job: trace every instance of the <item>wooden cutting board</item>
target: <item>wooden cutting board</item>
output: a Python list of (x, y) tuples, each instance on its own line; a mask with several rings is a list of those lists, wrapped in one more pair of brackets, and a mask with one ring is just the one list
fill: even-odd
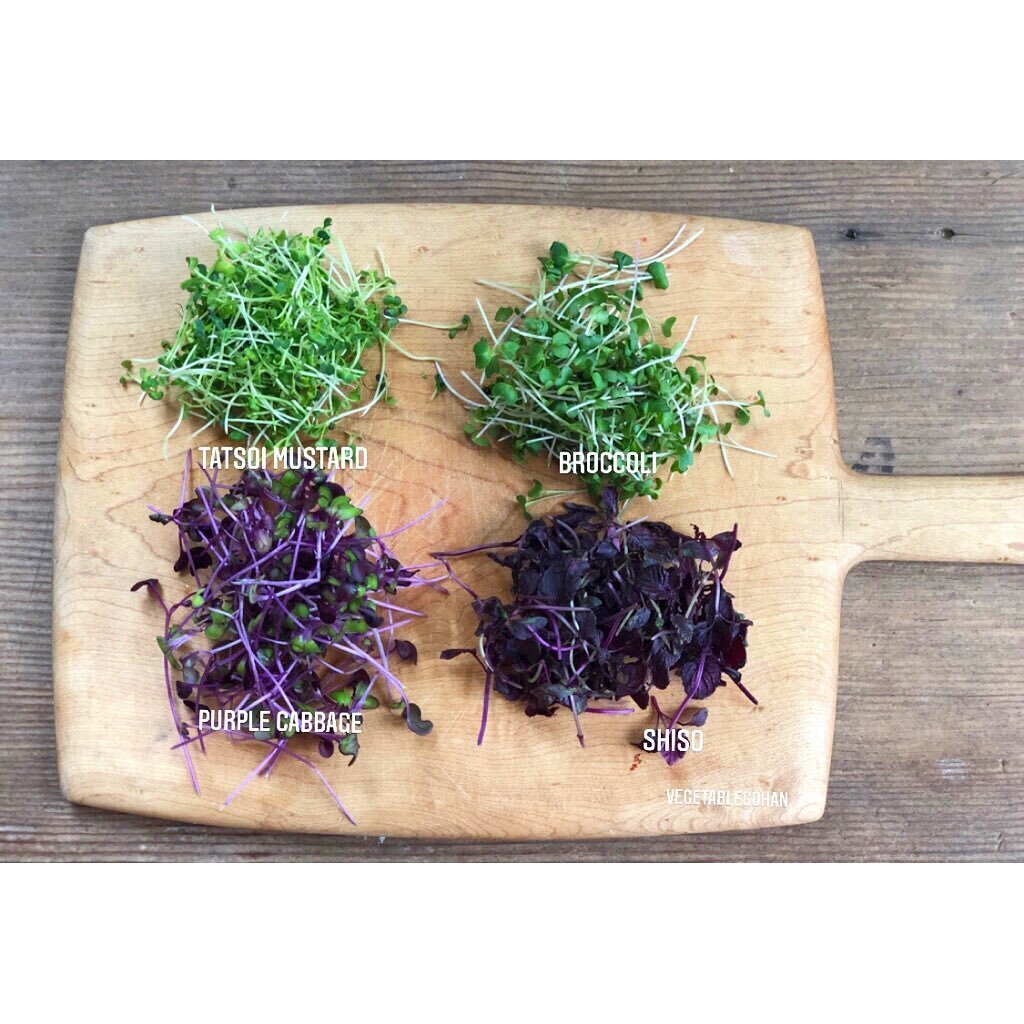
[[(651, 515), (683, 528), (695, 522), (710, 534), (739, 524), (743, 545), (729, 571), (737, 606), (754, 620), (744, 681), (761, 701), (755, 709), (730, 685), (710, 700), (704, 750), (671, 767), (630, 745), (651, 722), (647, 714), (585, 717), (587, 748), (577, 746), (570, 715), (532, 720), (496, 696), (484, 746), (475, 745), (483, 687), (473, 661), (438, 661), (438, 651), (469, 642), (476, 621), (462, 593), (417, 595), (417, 606), (430, 614), (410, 631), (421, 658), (402, 678), (436, 728), (420, 739), (384, 712), (368, 714), (361, 755), (352, 768), (335, 756), (323, 769), (365, 833), (449, 838), (560, 839), (712, 831), (815, 821), (825, 809), (835, 708), (841, 591), (847, 570), (862, 559), (1024, 562), (1024, 483), (1011, 477), (915, 478), (856, 475), (840, 461), (826, 316), (811, 235), (802, 228), (627, 211), (522, 206), (363, 205), (238, 211), (225, 220), (308, 230), (329, 216), (356, 263), (372, 263), (380, 246), (413, 317), (450, 322), (471, 309), (475, 323), (468, 338), (403, 326), (397, 338), (413, 352), (442, 354), (453, 371), (471, 364), (470, 346), (482, 328), (472, 302), (479, 294), (490, 312), (500, 303), (473, 279), (532, 280), (537, 257), (555, 237), (574, 247), (655, 251), (685, 221), (705, 234), (669, 264), (673, 286), (648, 298), (654, 316), (701, 317), (690, 346), (736, 395), (765, 390), (773, 416), (756, 415), (739, 440), (776, 458), (733, 453), (734, 478), (709, 451), (685, 478), (673, 478), (656, 505), (633, 503), (629, 515)], [(94, 227), (84, 239), (70, 330), (56, 500), (54, 587), (54, 671), (60, 778), (67, 799), (84, 804), (179, 820), (249, 828), (335, 833), (353, 832), (307, 767), (284, 761), (226, 808), (222, 801), (261, 759), (264, 748), (215, 738), (196, 763), (203, 793), (194, 795), (173, 732), (156, 644), (163, 617), (133, 582), (157, 575), (175, 592), (173, 532), (148, 520), (147, 503), (170, 511), (177, 503), (186, 431), (162, 446), (176, 412), (167, 404), (138, 404), (138, 394), (117, 384), (122, 358), (152, 356), (176, 328), (186, 255), (210, 256), (214, 248), (195, 223), (176, 217)], [(517, 535), (523, 524), (513, 498), (535, 476), (558, 483), (540, 464), (523, 468), (496, 450), (478, 450), (463, 438), (461, 409), (450, 396), (431, 399), (433, 368), (394, 357), (388, 367), (398, 407), (375, 410), (358, 424), (369, 450), (369, 468), (352, 479), (353, 494), (373, 494), (368, 512), (378, 529), (404, 522), (444, 497), (448, 504), (396, 545), (405, 561), (423, 561), (426, 553)], [(501, 592), (502, 571), (482, 560), (460, 563), (467, 579), (482, 593)], [(928, 631), (909, 614), (899, 628)], [(212, 229), (220, 218), (206, 213), (194, 219)]]

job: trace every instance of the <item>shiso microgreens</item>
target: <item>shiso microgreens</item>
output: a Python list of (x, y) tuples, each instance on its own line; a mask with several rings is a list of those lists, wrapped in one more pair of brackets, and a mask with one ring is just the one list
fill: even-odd
[[(526, 715), (552, 716), (561, 705), (571, 711), (581, 746), (583, 742), (581, 713), (629, 714), (634, 709), (615, 704), (626, 697), (643, 710), (652, 706), (663, 729), (704, 723), (707, 711), (684, 723), (682, 717), (692, 701), (705, 701), (730, 679), (754, 705), (757, 701), (741, 682), (750, 621), (737, 611), (723, 584), (732, 557), (740, 546), (736, 529), (707, 538), (696, 526), (692, 537), (646, 517), (622, 524), (615, 490), (605, 488), (597, 508), (566, 502), (562, 513), (534, 519), (517, 539), (434, 555), (470, 595), (479, 621), (476, 647), (447, 649), (440, 656), (447, 660), (467, 653), (477, 660), (484, 674), (483, 714), (477, 743), (483, 742), (492, 687), (509, 700), (522, 702)], [(481, 598), (451, 571), (451, 559), (483, 552), (511, 572), (512, 602), (506, 603), (495, 597)], [(668, 689), (673, 674), (679, 678), (683, 698), (674, 714), (663, 714), (651, 691)], [(663, 755), (671, 765), (682, 755), (667, 752)]]
[[(346, 417), (365, 413), (379, 402), (390, 404), (386, 368), (388, 347), (414, 360), (432, 362), (436, 358), (412, 355), (392, 338), (396, 324), (407, 323), (449, 331), (449, 338), (470, 325), (468, 314), (455, 324), (427, 324), (406, 317), (407, 310), (381, 257), (382, 270), (354, 268), (342, 244), (332, 237), (329, 218), (309, 235), (264, 229), (233, 239), (222, 226), (209, 233), (218, 250), (209, 266), (194, 256), (187, 259), (189, 275), (180, 287), (189, 293), (174, 340), (162, 342), (163, 353), (154, 360), (123, 360), (121, 382), (140, 386), (143, 399), (159, 400), (170, 394), (181, 406), (172, 434), (188, 414), (203, 419), (197, 434), (216, 424), (231, 440), (285, 446), (308, 440), (315, 444), (333, 443), (327, 436)], [(364, 353), (376, 345), (381, 363), (370, 397), (360, 401)]]
[[(479, 446), (508, 441), (517, 460), (546, 453), (550, 463), (561, 452), (634, 452), (653, 457), (658, 469), (668, 464), (670, 473), (685, 473), (705, 444), (719, 446), (730, 474), (728, 450), (754, 451), (729, 437), (734, 422), (746, 425), (755, 406), (768, 412), (762, 391), (752, 400), (737, 400), (706, 370), (704, 357), (686, 351), (699, 319), (694, 315), (685, 331), (677, 332), (675, 315), (657, 324), (643, 309), (645, 285), (664, 291), (670, 283), (665, 262), (685, 250), (703, 231), (696, 231), (684, 239), (685, 224), (667, 245), (648, 258), (616, 251), (610, 257), (574, 252), (557, 240), (540, 260), (539, 278), (531, 294), (526, 288), (485, 280), (477, 282), (512, 297), (514, 304), (501, 306), (490, 319), (478, 299), (478, 306), (488, 333), (473, 346), (479, 380), (462, 371), (470, 394), (460, 393), (437, 365), (436, 390), (450, 390), (472, 411), (464, 432)], [(638, 495), (656, 497), (663, 479), (638, 471), (606, 476), (591, 474), (582, 478), (592, 499), (606, 486), (614, 486), (625, 500)], [(564, 492), (539, 492), (533, 497), (521, 496), (521, 507)]]
[[(156, 578), (140, 581), (131, 589), (146, 587), (165, 609), (165, 629), (157, 642), (164, 655), (167, 697), (194, 788), (199, 791), (190, 751), (197, 743), (204, 752), (208, 730), (182, 720), (178, 702), (198, 717), (199, 710), (269, 711), (276, 724), (279, 712), (366, 712), (382, 705), (401, 717), (412, 732), (424, 736), (432, 729), (389, 664), (391, 654), (415, 664), (416, 646), (395, 634), (422, 613), (396, 604), (398, 592), (418, 585), (441, 589), (442, 576), (430, 578), (419, 575), (439, 563), (403, 568), (386, 541), (422, 521), (434, 508), (400, 528), (378, 535), (342, 487), (320, 471), (247, 471), (231, 486), (222, 485), (214, 471), (187, 501), (191, 456), (187, 456), (180, 505), (171, 515), (154, 510), (151, 519), (177, 528), (179, 553), (174, 570), (190, 576), (195, 589), (169, 605)], [(272, 727), (269, 732), (223, 730), (234, 740), (258, 741), (270, 748), (266, 756), (225, 802), (229, 803), (257, 775), (266, 776), (283, 755), (311, 767), (348, 819), (353, 820), (314, 761), (301, 752), (302, 735)], [(314, 733), (320, 757), (329, 758), (336, 749), (354, 761), (360, 747), (357, 733)]]

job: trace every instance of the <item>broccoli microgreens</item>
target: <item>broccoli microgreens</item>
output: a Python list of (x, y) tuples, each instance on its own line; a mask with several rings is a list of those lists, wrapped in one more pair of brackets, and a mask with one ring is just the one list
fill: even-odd
[[(195, 589), (175, 603), (167, 604), (156, 579), (141, 580), (132, 590), (145, 586), (165, 610), (165, 630), (156, 640), (165, 658), (165, 681), (172, 714), (193, 785), (199, 791), (190, 750), (196, 743), (204, 751), (209, 730), (182, 721), (177, 701), (197, 716), (200, 710), (267, 711), (279, 722), (278, 713), (368, 711), (383, 705), (403, 718), (410, 731), (425, 736), (432, 728), (388, 664), (391, 653), (414, 665), (418, 656), (413, 642), (395, 637), (396, 631), (423, 614), (395, 603), (398, 591), (417, 586), (439, 587), (445, 577), (427, 578), (419, 574), (439, 564), (403, 568), (385, 541), (420, 522), (430, 511), (399, 528), (379, 536), (342, 488), (320, 471), (247, 471), (230, 488), (219, 483), (216, 471), (186, 500), (191, 458), (187, 456), (180, 505), (171, 515), (153, 510), (152, 520), (177, 527), (179, 554), (173, 569), (191, 576)], [(260, 741), (270, 752), (228, 799), (229, 803), (255, 775), (267, 776), (282, 755), (312, 767), (348, 819), (352, 818), (313, 760), (296, 750), (302, 736), (272, 727), (267, 733), (225, 729), (231, 739)], [(330, 757), (335, 749), (354, 760), (359, 750), (359, 736), (353, 732), (313, 732), (321, 758)]]
[(539, 480), (533, 479), (531, 488), (524, 494), (516, 494), (516, 501), (525, 519), (529, 522), (534, 518), (528, 510), (531, 506), (537, 503), (555, 497), (563, 497), (581, 493), (580, 489), (546, 489)]
[[(286, 446), (306, 439), (316, 444), (331, 443), (326, 435), (348, 416), (363, 414), (379, 402), (389, 403), (386, 370), (386, 352), (390, 346), (410, 359), (433, 362), (435, 357), (413, 356), (394, 340), (392, 330), (401, 322), (447, 330), (450, 337), (470, 326), (468, 314), (456, 325), (428, 324), (406, 318), (407, 311), (382, 260), (382, 270), (355, 270), (340, 242), (331, 250), (330, 218), (309, 235), (261, 228), (247, 237), (231, 239), (222, 226), (209, 233), (218, 250), (210, 266), (191, 256), (186, 260), (190, 276), (180, 285), (189, 294), (174, 341), (164, 341), (153, 370), (124, 359), (121, 383), (139, 385), (143, 399), (159, 400), (171, 393), (181, 408), (173, 433), (188, 414), (203, 419), (197, 434), (215, 424), (232, 440)], [(380, 371), (370, 397), (359, 405), (364, 353), (375, 345), (379, 349)]]
[[(730, 679), (751, 702), (758, 703), (741, 682), (749, 620), (736, 610), (723, 584), (731, 558), (740, 545), (736, 529), (709, 538), (695, 527), (693, 536), (678, 532), (666, 523), (641, 519), (620, 523), (618, 498), (613, 488), (605, 488), (597, 508), (566, 502), (562, 513), (534, 519), (517, 539), (434, 555), (470, 595), (479, 621), (476, 647), (444, 650), (440, 657), (447, 660), (467, 653), (476, 659), (484, 673), (483, 714), (477, 743), (483, 742), (492, 687), (511, 701), (522, 701), (526, 715), (552, 716), (560, 705), (572, 712), (580, 745), (583, 741), (581, 713), (629, 714), (633, 708), (590, 705), (594, 701), (615, 702), (627, 697), (643, 710), (653, 703), (659, 726), (677, 729), (690, 702), (706, 700)], [(481, 598), (452, 572), (450, 559), (482, 552), (511, 572), (513, 600), (506, 604), (497, 597)], [(650, 690), (668, 688), (673, 672), (680, 680), (684, 698), (673, 715), (663, 715)], [(682, 724), (703, 724), (706, 714)]]
[[(468, 396), (457, 391), (438, 365), (438, 388), (452, 391), (472, 412), (463, 429), (475, 445), (509, 441), (517, 461), (546, 452), (549, 462), (561, 452), (635, 452), (654, 456), (658, 469), (667, 464), (670, 472), (685, 473), (705, 445), (718, 445), (730, 473), (728, 449), (755, 451), (729, 437), (734, 420), (721, 421), (719, 414), (731, 409), (737, 424), (749, 423), (751, 409), (758, 406), (768, 415), (763, 393), (748, 401), (734, 399), (706, 369), (705, 359), (686, 350), (698, 322), (695, 315), (684, 335), (669, 347), (657, 339), (672, 340), (677, 318), (673, 316), (656, 325), (642, 307), (645, 284), (663, 290), (670, 284), (665, 261), (680, 253), (703, 233), (698, 231), (681, 241), (685, 224), (665, 247), (647, 259), (617, 251), (609, 258), (573, 252), (556, 240), (543, 258), (535, 291), (481, 279), (478, 283), (514, 297), (516, 304), (499, 307), (491, 320), (477, 301), (488, 334), (473, 345), (478, 381), (463, 373), (473, 392)], [(582, 478), (593, 499), (605, 485), (615, 486), (625, 500), (638, 495), (656, 497), (663, 479), (638, 471), (605, 476), (596, 473)], [(684, 358), (688, 364), (681, 369), (675, 365)]]

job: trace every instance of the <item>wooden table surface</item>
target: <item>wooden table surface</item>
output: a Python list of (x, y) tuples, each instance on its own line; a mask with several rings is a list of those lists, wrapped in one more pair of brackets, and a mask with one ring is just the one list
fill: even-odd
[(1018, 567), (873, 563), (851, 573), (844, 594), (837, 719), (828, 808), (816, 824), (757, 832), (582, 843), (487, 844), (258, 834), (179, 825), (69, 805), (57, 785), (52, 709), (50, 619), (52, 504), (67, 325), (82, 233), (93, 224), (227, 206), (373, 201), (516, 202), (636, 207), (805, 225), (814, 231), (831, 330), (842, 453), (853, 467), (872, 473), (1017, 473), (1024, 465), (1024, 163), (551, 163), (0, 164), (0, 705), (4, 730), (0, 753), (0, 860), (288, 859), (293, 860), (1020, 860), (1024, 854), (1024, 575)]

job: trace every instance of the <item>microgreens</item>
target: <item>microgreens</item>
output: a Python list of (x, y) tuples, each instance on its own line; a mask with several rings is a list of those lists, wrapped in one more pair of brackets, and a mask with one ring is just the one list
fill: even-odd
[[(686, 351), (698, 321), (694, 316), (685, 334), (668, 348), (655, 337), (672, 340), (677, 317), (673, 316), (656, 325), (643, 308), (644, 285), (668, 288), (666, 261), (680, 253), (701, 234), (700, 230), (681, 241), (685, 225), (668, 244), (647, 259), (617, 251), (610, 258), (574, 252), (557, 240), (540, 260), (539, 280), (532, 294), (502, 283), (478, 282), (512, 296), (517, 303), (497, 308), (491, 322), (478, 302), (488, 333), (473, 346), (478, 382), (464, 374), (473, 391), (470, 397), (457, 391), (438, 365), (438, 390), (451, 390), (472, 412), (464, 430), (476, 446), (509, 441), (516, 459), (546, 453), (550, 462), (561, 452), (635, 452), (655, 456), (655, 465), (683, 474), (706, 444), (719, 445), (730, 471), (726, 449), (752, 450), (729, 439), (733, 421), (720, 422), (719, 411), (732, 410), (738, 423), (749, 423), (751, 407), (759, 406), (768, 414), (763, 393), (748, 401), (737, 400), (706, 370), (704, 358)], [(608, 476), (593, 474), (582, 478), (594, 499), (607, 484), (616, 487), (625, 499), (638, 495), (656, 497), (663, 479), (637, 471)]]
[[(428, 512), (404, 526), (379, 536), (344, 490), (320, 471), (248, 471), (230, 488), (219, 483), (216, 471), (186, 500), (191, 461), (187, 455), (180, 506), (171, 514), (154, 511), (150, 519), (177, 527), (179, 552), (174, 571), (191, 575), (195, 589), (173, 604), (165, 602), (157, 579), (140, 580), (132, 590), (145, 586), (165, 610), (165, 630), (156, 642), (165, 656), (165, 680), (171, 712), (194, 787), (199, 789), (189, 749), (197, 742), (203, 751), (209, 730), (182, 721), (176, 699), (197, 716), (200, 709), (267, 712), (368, 711), (383, 705), (401, 715), (410, 731), (423, 736), (432, 730), (388, 664), (391, 653), (414, 665), (418, 654), (412, 641), (397, 638), (395, 632), (421, 614), (394, 603), (400, 590), (417, 586), (440, 587), (440, 578), (422, 578), (419, 571), (437, 566), (402, 567), (385, 540), (419, 522)], [(267, 775), (282, 754), (313, 768), (346, 816), (350, 815), (313, 761), (295, 750), (297, 735), (272, 729), (266, 733), (226, 730), (233, 739), (261, 741), (272, 749), (253, 774)], [(355, 731), (314, 733), (320, 757), (330, 757), (335, 749), (354, 760), (360, 747)]]
[(530, 489), (524, 494), (516, 494), (516, 501), (519, 506), (524, 517), (529, 522), (534, 518), (528, 510), (534, 504), (555, 497), (562, 497), (582, 493), (577, 489), (546, 489), (539, 480), (534, 479)]
[[(189, 294), (174, 341), (164, 341), (154, 369), (125, 360), (121, 383), (139, 385), (144, 397), (159, 400), (171, 393), (181, 408), (176, 430), (186, 415), (196, 415), (205, 422), (196, 432), (218, 425), (230, 439), (283, 446), (306, 440), (319, 444), (331, 442), (326, 435), (348, 416), (365, 413), (379, 402), (389, 403), (385, 358), (389, 346), (411, 359), (434, 361), (410, 354), (393, 339), (392, 331), (398, 323), (421, 324), (406, 318), (407, 308), (394, 290), (396, 283), (386, 270), (355, 270), (340, 242), (329, 252), (331, 219), (309, 235), (264, 229), (235, 240), (221, 227), (209, 233), (218, 250), (210, 266), (191, 256), (187, 261), (189, 276), (180, 286)], [(375, 345), (379, 350), (381, 367), (370, 398), (359, 405), (364, 353)], [(450, 338), (470, 325), (468, 314), (458, 324), (422, 324), (447, 331)]]
[[(664, 715), (654, 703), (659, 725), (675, 729), (692, 700), (703, 701), (730, 679), (752, 703), (758, 703), (741, 682), (750, 620), (735, 610), (723, 582), (733, 554), (741, 547), (736, 529), (709, 538), (695, 527), (693, 537), (676, 531), (669, 524), (642, 519), (619, 523), (617, 494), (611, 487), (601, 492), (598, 509), (566, 502), (562, 513), (536, 519), (514, 540), (435, 554), (472, 598), (478, 619), (477, 647), (443, 650), (443, 660), (469, 653), (485, 673), (483, 712), (478, 742), (483, 742), (492, 687), (511, 701), (522, 701), (526, 715), (552, 716), (560, 705), (571, 710), (582, 746), (581, 713), (629, 714), (632, 709), (605, 705), (590, 706), (592, 701), (614, 702), (626, 697), (645, 710), (653, 699), (651, 689), (667, 689), (672, 672), (679, 678), (684, 696), (673, 716)], [(450, 559), (482, 552), (511, 572), (513, 600), (505, 604), (497, 597), (481, 598), (451, 571)]]

